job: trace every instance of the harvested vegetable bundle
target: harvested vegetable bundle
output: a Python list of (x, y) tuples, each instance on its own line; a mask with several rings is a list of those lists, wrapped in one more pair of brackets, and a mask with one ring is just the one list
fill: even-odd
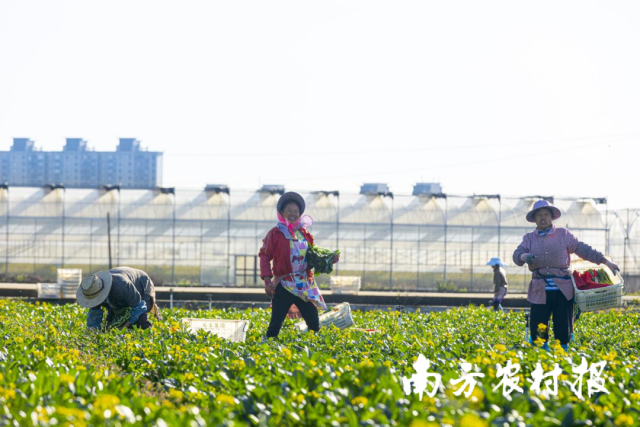
[(596, 273), (596, 276), (598, 283), (613, 285), (613, 283), (607, 272), (603, 269), (598, 269)]
[(601, 269), (590, 269), (586, 271), (583, 275), (586, 281), (590, 281), (601, 284), (614, 285), (609, 275), (604, 269), (600, 268)]
[(339, 256), (340, 252), (339, 250), (333, 251), (313, 245), (309, 245), (306, 256), (309, 270), (313, 268), (315, 274), (321, 274), (323, 273), (328, 274), (333, 271), (334, 257)]
[(114, 319), (107, 325), (108, 329), (119, 328), (123, 326), (130, 319), (131, 315), (131, 307), (127, 307), (118, 310), (114, 310)]

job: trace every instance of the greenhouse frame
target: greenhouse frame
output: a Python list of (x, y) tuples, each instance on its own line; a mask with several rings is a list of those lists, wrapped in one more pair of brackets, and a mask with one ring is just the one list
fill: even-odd
[[(4, 186), (0, 187), (0, 272), (6, 281), (54, 281), (57, 268), (80, 268), (86, 273), (108, 269), (110, 251), (113, 265), (126, 265), (147, 270), (157, 284), (228, 286), (257, 286), (260, 282), (257, 255), (265, 235), (275, 224), (276, 203), (285, 188), (268, 185), (258, 191), (230, 191), (229, 187), (211, 185), (201, 191), (160, 188), (153, 190), (125, 190), (113, 185), (97, 189), (69, 189), (54, 185), (41, 188)], [(524, 217), (537, 199), (547, 198), (564, 212), (555, 225), (566, 227), (581, 240), (610, 255), (621, 267), (629, 284), (640, 276), (640, 261), (637, 257), (640, 247), (639, 209), (609, 211), (605, 198), (566, 198), (538, 196), (511, 198), (489, 195), (460, 196), (445, 194), (396, 195), (387, 191), (358, 194), (342, 194), (336, 191), (301, 192), (306, 201), (306, 212), (315, 220), (311, 230), (318, 246), (341, 250), (341, 259), (332, 275), (361, 276), (364, 290), (473, 291), (493, 290), (491, 268), (485, 265), (491, 257), (499, 256), (505, 262), (511, 291), (524, 291), (530, 278), (529, 270), (514, 265), (511, 256), (525, 234), (534, 228)], [(329, 282), (324, 274), (317, 279), (323, 286)]]

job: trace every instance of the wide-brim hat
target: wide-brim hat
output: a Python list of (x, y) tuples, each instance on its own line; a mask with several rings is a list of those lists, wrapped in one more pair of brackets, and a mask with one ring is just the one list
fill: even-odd
[(86, 308), (93, 308), (98, 306), (104, 302), (109, 294), (112, 286), (112, 275), (107, 271), (102, 271), (85, 277), (78, 288), (76, 296), (79, 304)]
[(527, 213), (526, 218), (527, 222), (535, 222), (535, 217), (536, 211), (542, 208), (545, 208), (550, 210), (552, 214), (552, 219), (555, 220), (561, 217), (561, 211), (556, 207), (552, 205), (546, 200), (539, 200), (535, 202), (531, 211)]
[(301, 195), (295, 192), (285, 192), (279, 199), (277, 203), (277, 212), (281, 212), (287, 204), (291, 202), (295, 202), (299, 206), (300, 210), (300, 215), (302, 215), (305, 209), (305, 202)]
[(485, 265), (491, 266), (498, 265), (504, 268), (506, 265), (502, 262), (500, 258), (496, 257), (494, 257), (490, 259), (490, 261)]

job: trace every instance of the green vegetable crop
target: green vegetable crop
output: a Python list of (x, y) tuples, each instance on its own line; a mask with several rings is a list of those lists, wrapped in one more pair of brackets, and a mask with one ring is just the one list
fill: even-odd
[[(21, 301), (0, 300), (0, 425), (15, 426), (298, 426), (475, 426), (640, 426), (640, 313), (632, 310), (583, 313), (575, 326), (576, 339), (567, 354), (555, 343), (548, 352), (524, 342), (524, 317), (521, 312), (497, 313), (483, 307), (465, 307), (444, 312), (404, 313), (389, 310), (353, 311), (357, 328), (376, 330), (372, 333), (353, 329), (322, 328), (318, 333), (299, 334), (288, 319), (277, 341), (261, 342), (271, 316), (268, 309), (193, 311), (163, 309), (163, 319), (148, 330), (109, 330), (103, 333), (85, 332), (86, 310), (76, 305), (35, 305)], [(201, 331), (194, 336), (182, 329), (180, 319), (186, 317), (245, 319), (252, 321), (244, 343), (233, 343)], [(421, 353), (432, 363), (428, 370), (442, 375), (442, 389), (433, 397), (404, 394), (401, 378), (416, 374), (413, 363)], [(581, 383), (584, 400), (579, 400), (569, 388), (576, 380), (571, 369), (584, 357), (589, 364), (606, 361), (602, 376), (609, 394), (600, 392), (587, 396), (588, 372)], [(562, 371), (558, 384), (558, 396), (534, 394), (529, 379), (538, 362), (546, 373), (557, 364)], [(517, 378), (522, 391), (505, 398), (498, 386), (498, 363), (504, 367), (508, 359), (522, 366)], [(461, 362), (471, 362), (473, 372), (483, 374), (470, 397), (456, 396), (450, 380), (461, 376)]]
[(328, 274), (333, 271), (334, 257), (339, 256), (340, 252), (339, 250), (333, 251), (319, 247), (315, 245), (310, 245), (306, 254), (308, 266), (309, 269), (313, 268), (315, 274), (321, 274), (323, 273)]

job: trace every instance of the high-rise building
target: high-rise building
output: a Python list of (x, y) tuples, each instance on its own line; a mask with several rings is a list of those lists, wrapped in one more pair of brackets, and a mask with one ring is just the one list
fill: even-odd
[(0, 151), (0, 183), (7, 183), (11, 186), (42, 186), (52, 184), (61, 184), (68, 188), (95, 188), (105, 185), (119, 185), (123, 188), (136, 189), (151, 189), (162, 185), (162, 153), (149, 151), (140, 147), (140, 142), (134, 138), (121, 138), (116, 151), (110, 152), (94, 151), (87, 146), (87, 141), (80, 138), (67, 138), (63, 151), (43, 151), (35, 146), (35, 142), (27, 138), (14, 138), (13, 145), (9, 151)]

